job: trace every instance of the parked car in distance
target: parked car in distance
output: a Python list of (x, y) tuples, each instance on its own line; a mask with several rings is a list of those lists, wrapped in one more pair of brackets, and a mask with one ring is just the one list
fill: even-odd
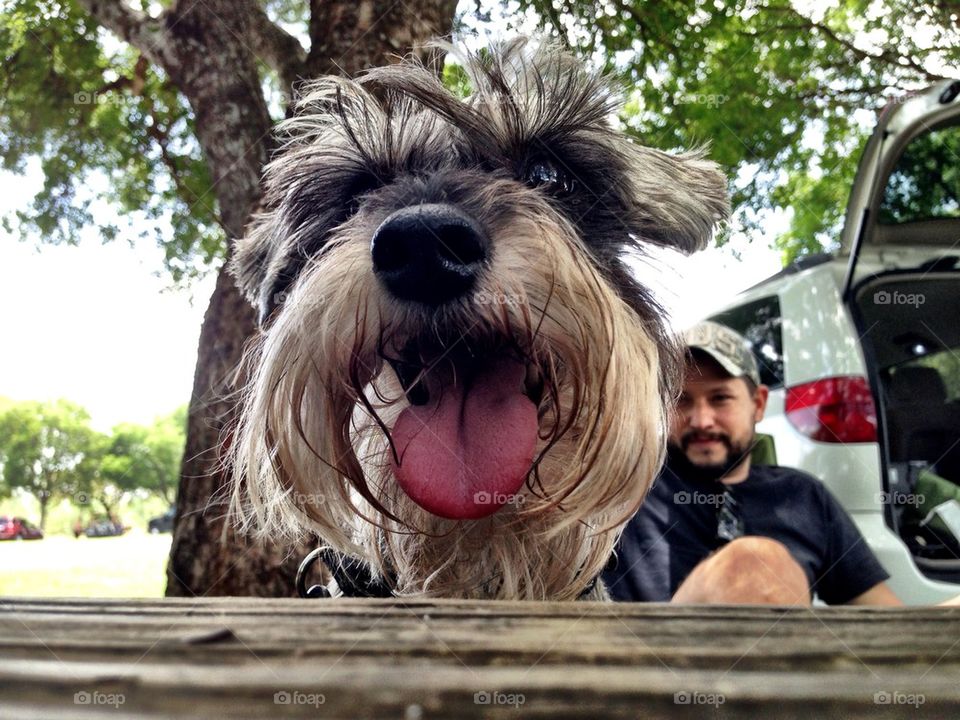
[(148, 523), (148, 531), (153, 534), (172, 532), (176, 510), (175, 506), (171, 506), (166, 512), (149, 520)]
[(770, 394), (766, 414), (757, 431), (773, 436), (779, 463), (806, 471), (822, 481), (847, 510), (891, 577), (888, 584), (906, 604), (934, 603), (960, 593), (960, 295), (960, 102), (960, 80), (946, 81), (891, 105), (882, 113), (862, 156), (850, 195), (838, 252), (805, 258), (741, 294), (726, 307), (713, 309), (709, 317), (742, 333), (751, 344)]
[(27, 520), (21, 517), (0, 516), (0, 540), (10, 540), (21, 539), (25, 540), (36, 539), (42, 539), (44, 536), (42, 530)]
[(88, 537), (103, 537), (120, 536), (129, 529), (118, 521), (107, 518), (97, 518), (90, 521), (84, 529), (83, 534)]

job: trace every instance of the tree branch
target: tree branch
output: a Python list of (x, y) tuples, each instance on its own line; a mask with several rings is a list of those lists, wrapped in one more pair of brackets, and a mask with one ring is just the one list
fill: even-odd
[(152, 18), (144, 13), (131, 7), (121, 0), (77, 0), (78, 4), (89, 12), (100, 24), (137, 49), (146, 57), (159, 66), (167, 68), (177, 62), (164, 22), (168, 11), (164, 11), (158, 18)]
[[(187, 206), (195, 206), (204, 201), (204, 197), (198, 197), (194, 192), (184, 185), (180, 176), (181, 171), (176, 158), (169, 150), (169, 136), (167, 130), (162, 128), (156, 115), (152, 101), (144, 96), (151, 122), (146, 128), (147, 135), (154, 140), (159, 148), (162, 162), (167, 169), (179, 197)], [(219, 226), (224, 230), (225, 234), (229, 236), (230, 232), (214, 207), (209, 207), (213, 203), (204, 203), (207, 207), (202, 207), (213, 216)]]
[(284, 30), (272, 21), (260, 5), (252, 2), (251, 7), (250, 22), (248, 27), (251, 50), (278, 74), (285, 92), (289, 92), (296, 80), (303, 75), (307, 53), (298, 39)]
[(931, 72), (910, 57), (900, 55), (888, 48), (879, 53), (871, 53), (859, 47), (852, 41), (842, 37), (831, 28), (822, 22), (816, 22), (791, 7), (783, 8), (766, 8), (770, 11), (789, 15), (797, 19), (800, 24), (799, 28), (795, 25), (776, 26), (768, 29), (801, 29), (818, 31), (848, 51), (857, 59), (878, 62), (902, 69), (911, 69), (927, 81), (933, 82), (945, 79), (945, 76)]

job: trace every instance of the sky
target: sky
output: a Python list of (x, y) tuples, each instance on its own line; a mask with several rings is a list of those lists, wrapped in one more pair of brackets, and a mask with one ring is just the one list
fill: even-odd
[[(156, 276), (162, 261), (161, 251), (149, 241), (132, 248), (121, 242), (104, 245), (91, 234), (78, 247), (40, 245), (35, 237), (25, 243), (0, 231), (0, 395), (15, 400), (50, 400), (63, 397), (83, 405), (90, 412), (95, 428), (105, 432), (118, 422), (147, 423), (189, 401), (202, 316), (213, 289), (213, 276), (196, 283), (192, 291), (168, 292), (169, 280)], [(33, 170), (25, 178), (0, 172), (0, 217), (28, 203), (41, 179)]]

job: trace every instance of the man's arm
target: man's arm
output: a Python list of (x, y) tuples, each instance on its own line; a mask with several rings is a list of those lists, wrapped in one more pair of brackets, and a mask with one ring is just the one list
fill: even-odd
[[(850, 600), (847, 604), (854, 605), (895, 606), (903, 606), (904, 604), (888, 586), (882, 581), (864, 593)], [(951, 598), (935, 604), (938, 606), (945, 606), (949, 607), (960, 606), (960, 595)]]
[(861, 594), (848, 601), (846, 604), (853, 605), (878, 606), (903, 606), (904, 604), (890, 588), (885, 582), (880, 582)]

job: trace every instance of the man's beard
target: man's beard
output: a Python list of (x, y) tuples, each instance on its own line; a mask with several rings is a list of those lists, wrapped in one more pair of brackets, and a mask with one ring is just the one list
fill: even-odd
[[(717, 433), (699, 433), (692, 430), (681, 437), (679, 446), (672, 443), (668, 444), (667, 466), (679, 476), (695, 482), (712, 483), (719, 481), (743, 463), (752, 450), (755, 443), (755, 433), (751, 433), (749, 440), (744, 443), (734, 443), (728, 436)], [(727, 448), (727, 456), (723, 462), (710, 464), (695, 464), (689, 460), (686, 450), (694, 437), (708, 437), (722, 443)]]

